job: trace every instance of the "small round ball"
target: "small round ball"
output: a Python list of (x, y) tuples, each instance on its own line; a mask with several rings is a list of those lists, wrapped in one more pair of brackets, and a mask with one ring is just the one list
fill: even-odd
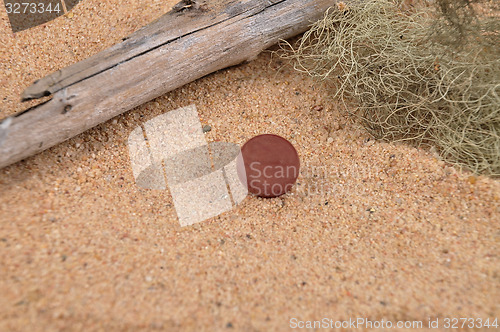
[(291, 143), (282, 137), (272, 134), (262, 134), (254, 137), (245, 143), (241, 149), (241, 153), (238, 159), (238, 174), (241, 181), (246, 184), (249, 192), (258, 196), (267, 198), (280, 196), (291, 190), (299, 174), (300, 162), (298, 154), (296, 150)]

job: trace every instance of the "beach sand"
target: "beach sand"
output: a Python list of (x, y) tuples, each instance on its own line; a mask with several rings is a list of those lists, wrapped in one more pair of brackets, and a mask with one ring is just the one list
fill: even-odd
[[(336, 321), (364, 318), (374, 321), (422, 321), (425, 328), (429, 319), (438, 319), (442, 329), (446, 318), (500, 318), (500, 181), (475, 175), (442, 162), (432, 152), (402, 144), (392, 144), (374, 140), (330, 98), (327, 87), (292, 69), (266, 51), (254, 61), (214, 73), (147, 103), (33, 157), (0, 170), (0, 331), (135, 331), (164, 330), (211, 331), (215, 330), (288, 331), (294, 322), (327, 318)], [(135, 127), (156, 116), (186, 105), (196, 104), (202, 125), (212, 126), (205, 139), (242, 144), (256, 135), (266, 133), (281, 135), (293, 143), (301, 157), (302, 172), (291, 194), (267, 200), (249, 195), (237, 208), (198, 224), (180, 228), (169, 190), (146, 190), (135, 185), (128, 154), (127, 137)], [(176, 1), (109, 1), (85, 0), (64, 16), (43, 25), (13, 35), (4, 9), (0, 13), (0, 119), (20, 111), (38, 102), (19, 103), (21, 92), (34, 80), (97, 53), (168, 11)]]

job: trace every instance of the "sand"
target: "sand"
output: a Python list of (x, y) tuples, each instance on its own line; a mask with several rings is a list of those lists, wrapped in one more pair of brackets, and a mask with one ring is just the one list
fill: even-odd
[[(422, 321), (425, 328), (429, 318), (438, 319), (442, 329), (446, 317), (500, 318), (500, 181), (456, 169), (438, 159), (432, 152), (405, 145), (380, 142), (370, 138), (359, 124), (345, 116), (335, 100), (328, 97), (328, 89), (277, 61), (266, 51), (253, 62), (222, 70), (151, 101), (44, 152), (0, 170), (0, 331), (95, 331), (204, 330), (279, 331), (289, 330), (292, 322), (327, 318), (336, 321), (354, 319)], [(135, 127), (162, 113), (195, 103), (202, 125), (212, 126), (205, 139), (242, 144), (257, 134), (274, 133), (289, 139), (299, 152), (303, 170), (291, 194), (267, 200), (249, 196), (236, 209), (192, 226), (180, 228), (169, 192), (136, 187), (128, 158), (127, 137)], [(175, 1), (108, 1), (84, 0), (67, 15), (47, 24), (13, 35), (4, 10), (0, 11), (0, 117), (11, 115), (35, 103), (19, 103), (20, 93), (34, 80), (87, 57), (119, 41), (123, 37), (168, 11)]]

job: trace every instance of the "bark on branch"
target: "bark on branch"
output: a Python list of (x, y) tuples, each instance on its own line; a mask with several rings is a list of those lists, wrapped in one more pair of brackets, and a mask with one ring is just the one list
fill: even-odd
[(8, 165), (51, 147), (130, 109), (213, 72), (251, 59), (280, 39), (289, 38), (306, 30), (310, 24), (320, 18), (328, 7), (334, 4), (333, 0), (183, 0), (169, 12), (126, 38), (121, 42), (87, 59), (42, 78), (26, 89), (22, 95), (22, 101), (52, 95), (52, 100), (8, 118), (0, 124), (0, 168)]

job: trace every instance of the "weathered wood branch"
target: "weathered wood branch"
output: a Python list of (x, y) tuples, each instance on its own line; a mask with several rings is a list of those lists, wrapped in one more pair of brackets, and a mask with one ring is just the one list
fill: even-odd
[(335, 0), (227, 0), (207, 1), (183, 0), (169, 12), (150, 24), (137, 31), (119, 43), (87, 59), (40, 79), (24, 91), (22, 101), (52, 95), (51, 100), (6, 119), (0, 124), (0, 168), (49, 148), (130, 109), (215, 71), (249, 60), (279, 40), (291, 37), (305, 31), (310, 24), (321, 17), (326, 9), (334, 4)]

